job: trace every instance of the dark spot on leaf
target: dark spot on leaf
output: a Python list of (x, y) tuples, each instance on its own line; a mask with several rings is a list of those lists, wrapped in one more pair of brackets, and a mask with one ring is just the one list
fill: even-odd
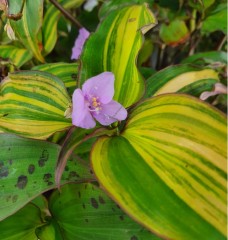
[(48, 186), (53, 185), (53, 182), (49, 181), (51, 182), (48, 182)]
[(79, 198), (81, 198), (81, 194), (79, 190), (78, 193)]
[(43, 179), (45, 182), (49, 182), (49, 179), (52, 178), (52, 174), (48, 173), (47, 173), (43, 175)]
[(11, 198), (11, 195), (7, 195), (9, 196), (6, 196), (6, 202), (9, 202)]
[(129, 17), (128, 22), (132, 22), (136, 21), (136, 18), (130, 18)]
[(137, 240), (139, 239), (135, 236), (132, 236), (130, 240)]
[(46, 161), (48, 161), (49, 155), (49, 154), (47, 150), (43, 150), (41, 155), (38, 161), (38, 165), (41, 167), (43, 167), (44, 166)]
[(39, 167), (43, 167), (45, 165), (45, 161), (42, 159), (41, 158), (38, 162)]
[(12, 198), (12, 202), (15, 203), (17, 201), (18, 197), (18, 195), (14, 195)]
[(95, 198), (91, 198), (91, 203), (93, 207), (97, 209), (99, 206), (97, 200)]
[(120, 220), (124, 221), (122, 220), (124, 220), (124, 216), (119, 216)]
[(119, 205), (116, 204), (117, 208), (121, 209), (120, 208)]
[[(12, 149), (9, 147), (8, 150), (9, 151)], [(7, 115), (8, 115), (8, 114), (7, 113)]]
[(90, 221), (88, 219), (84, 219), (86, 220), (84, 221), (88, 223)]
[(90, 170), (90, 173), (93, 174), (93, 172), (94, 171)]
[(29, 174), (33, 174), (33, 173), (35, 170), (35, 165), (31, 164), (30, 164), (28, 168), (28, 172)]
[(27, 176), (22, 175), (18, 177), (18, 180), (16, 185), (14, 185), (20, 189), (24, 189), (26, 187), (28, 180)]
[(112, 206), (112, 211), (115, 212), (115, 208), (113, 207)]
[(75, 80), (77, 79), (77, 74), (72, 74), (71, 77), (74, 81)]
[(89, 185), (85, 184), (84, 188), (87, 189), (87, 186)]
[(3, 163), (2, 165), (0, 161), (0, 179), (8, 176), (9, 172), (7, 167), (3, 165), (5, 164)]
[(13, 161), (14, 160), (10, 159), (8, 161), (9, 165), (12, 165)]
[(76, 173), (78, 172), (72, 171), (70, 172), (68, 178), (69, 176), (69, 179), (76, 177), (81, 177)]
[(82, 205), (84, 209), (86, 208), (84, 202)]
[(65, 166), (65, 171), (69, 171), (69, 166)]
[(99, 197), (99, 201), (101, 204), (105, 204), (105, 200), (100, 196)]

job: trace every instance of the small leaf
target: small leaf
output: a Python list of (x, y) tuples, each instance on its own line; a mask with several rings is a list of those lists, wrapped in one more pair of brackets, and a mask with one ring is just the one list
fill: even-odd
[(20, 72), (12, 73), (1, 82), (0, 102), (1, 100), (0, 111), (0, 130), (6, 132), (11, 132), (23, 136), (40, 139), (44, 139), (56, 132), (67, 128), (71, 126), (71, 120), (64, 117), (65, 112), (71, 103), (70, 97), (69, 97), (64, 85), (61, 80), (54, 76), (47, 73), (35, 71), (24, 71)]
[(1, 45), (0, 48), (0, 56), (1, 58), (10, 59), (10, 60), (13, 64), (19, 68), (28, 61), (32, 58), (32, 54), (26, 49), (21, 48), (11, 45)]
[(84, 83), (87, 79), (105, 71), (113, 72), (115, 76), (115, 92), (114, 99), (120, 103), (125, 107), (128, 107), (137, 101), (142, 97), (144, 90), (144, 81), (135, 64), (138, 53), (143, 43), (142, 32), (146, 32), (156, 24), (155, 18), (146, 5), (133, 5), (135, 6), (125, 7), (118, 11), (114, 11), (109, 14), (99, 26), (98, 30), (90, 36), (85, 45), (81, 57), (82, 67), (80, 73), (80, 84)]
[(186, 41), (186, 40), (189, 36), (189, 32), (187, 27), (184, 21), (178, 19), (171, 22), (167, 25), (163, 23), (160, 28), (160, 32), (159, 33), (162, 40), (166, 44), (174, 47)]
[(145, 97), (156, 96), (160, 94), (176, 92), (185, 87), (193, 83), (195, 83), (201, 80), (206, 79), (213, 79), (218, 82), (218, 73), (215, 71), (211, 69), (204, 69), (197, 67), (196, 67), (189, 65), (177, 65), (175, 66), (170, 66), (158, 72), (147, 79), (147, 91), (145, 95)]

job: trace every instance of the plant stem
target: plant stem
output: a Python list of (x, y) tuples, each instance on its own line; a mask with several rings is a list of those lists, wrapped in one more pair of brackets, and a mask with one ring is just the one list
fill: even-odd
[(64, 8), (55, 0), (48, 0), (65, 16), (65, 17), (73, 23), (76, 27), (81, 28), (83, 27), (80, 22), (75, 19), (68, 11)]

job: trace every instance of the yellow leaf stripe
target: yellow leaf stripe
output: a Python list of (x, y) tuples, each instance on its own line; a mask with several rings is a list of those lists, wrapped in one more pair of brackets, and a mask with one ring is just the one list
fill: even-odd
[(92, 35), (91, 36), (86, 43), (81, 57), (82, 63), (82, 68), (80, 74), (81, 85), (86, 80), (91, 77), (105, 71), (110, 71), (114, 73), (115, 77), (115, 92), (114, 99), (121, 103), (126, 107), (128, 107), (140, 99), (144, 92), (144, 81), (136, 66), (136, 61), (138, 53), (143, 43), (142, 31), (144, 33), (153, 27), (156, 23), (155, 17), (145, 5), (132, 5), (134, 6), (126, 7), (120, 10), (111, 12), (105, 20), (101, 24), (97, 32)]
[(31, 138), (44, 139), (57, 131), (60, 131), (70, 126), (71, 126), (71, 120), (64, 117), (64, 113), (70, 105), (70, 99), (62, 82), (57, 78), (50, 74), (36, 71), (25, 71), (11, 74), (1, 83), (0, 108), (0, 127), (1, 131), (14, 133)]

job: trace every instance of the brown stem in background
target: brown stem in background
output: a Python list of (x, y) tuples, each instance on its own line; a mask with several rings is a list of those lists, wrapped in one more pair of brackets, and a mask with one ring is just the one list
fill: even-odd
[(222, 48), (227, 39), (227, 37), (225, 34), (223, 37), (216, 48), (216, 51), (221, 51)]
[(56, 1), (54, 0), (48, 0), (65, 16), (65, 17), (73, 23), (76, 27), (81, 28), (83, 27), (80, 22), (75, 19), (71, 14)]

